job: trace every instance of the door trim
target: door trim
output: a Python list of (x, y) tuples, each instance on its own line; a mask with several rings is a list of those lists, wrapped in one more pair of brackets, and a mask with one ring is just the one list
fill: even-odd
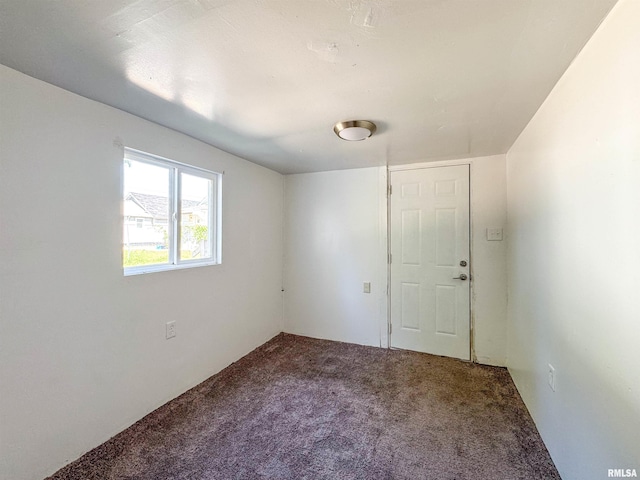
[[(386, 324), (381, 331), (381, 348), (392, 349), (389, 332), (391, 325), (391, 309), (390, 296), (391, 274), (390, 254), (391, 220), (391, 199), (389, 193), (391, 171), (419, 170), (429, 168), (438, 168), (450, 166), (469, 165), (469, 254), (470, 270), (469, 331), (470, 362), (477, 363), (477, 358), (475, 348), (475, 320), (474, 309), (475, 289), (474, 234), (474, 181), (474, 158), (466, 159), (449, 160), (400, 165), (387, 166), (381, 174), (380, 188), (382, 197), (386, 200), (386, 225), (385, 248), (386, 254), (387, 282), (385, 299), (386, 307)], [(385, 181), (381, 182), (383, 177)]]

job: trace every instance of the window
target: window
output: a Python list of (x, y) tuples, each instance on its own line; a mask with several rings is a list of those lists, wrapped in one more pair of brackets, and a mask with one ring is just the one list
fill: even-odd
[(124, 200), (123, 213), (123, 266), (125, 275), (129, 275), (197, 266), (221, 264), (221, 174), (190, 166), (130, 149), (125, 149), (123, 183)]

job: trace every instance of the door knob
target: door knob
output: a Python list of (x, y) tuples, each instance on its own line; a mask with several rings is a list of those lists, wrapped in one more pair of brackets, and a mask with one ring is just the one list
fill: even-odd
[(457, 277), (453, 277), (453, 279), (459, 279), (465, 281), (463, 280), (467, 280), (467, 278), (468, 278), (466, 274), (463, 273), (461, 274)]

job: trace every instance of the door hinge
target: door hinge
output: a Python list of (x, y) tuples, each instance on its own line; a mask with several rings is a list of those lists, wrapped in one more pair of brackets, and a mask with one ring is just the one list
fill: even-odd
[(390, 184), (388, 188), (388, 194), (389, 196), (392, 195), (392, 185)]
[(390, 322), (389, 325), (388, 332), (390, 336), (392, 333), (392, 325)]
[(393, 254), (389, 253), (388, 258), (388, 263), (391, 264), (392, 262), (392, 255)]

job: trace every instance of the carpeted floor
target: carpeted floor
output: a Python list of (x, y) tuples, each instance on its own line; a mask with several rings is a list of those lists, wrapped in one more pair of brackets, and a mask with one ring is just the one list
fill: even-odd
[(423, 354), (359, 346), (281, 334), (218, 374), (140, 420), (136, 424), (53, 475), (50, 479), (190, 479), (406, 479), (551, 480), (560, 478), (521, 399), (505, 369), (484, 366)]

